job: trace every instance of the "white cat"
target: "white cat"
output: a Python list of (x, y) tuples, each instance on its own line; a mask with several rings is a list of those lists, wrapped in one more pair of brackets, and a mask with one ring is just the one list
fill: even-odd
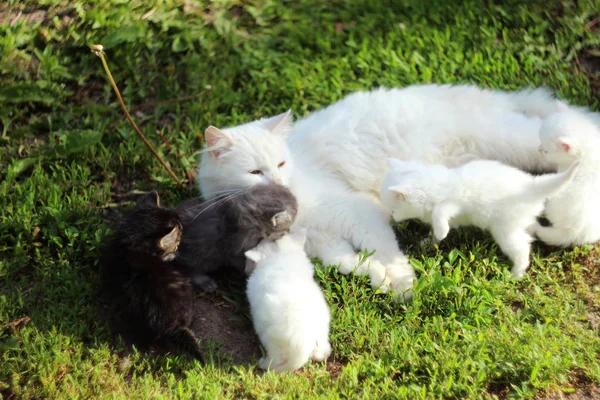
[(543, 123), (539, 133), (541, 141), (540, 151), (548, 161), (558, 166), (558, 171), (563, 171), (575, 160), (580, 160), (581, 164), (575, 176), (566, 189), (548, 199), (544, 213), (553, 226), (545, 227), (536, 223), (535, 234), (539, 239), (551, 245), (564, 246), (592, 243), (600, 240), (600, 208), (597, 203), (600, 198), (600, 127), (593, 122), (588, 115), (575, 111), (566, 111), (549, 116)]
[(260, 369), (272, 369), (276, 372), (299, 369), (310, 359), (323, 362), (331, 353), (329, 338), (330, 311), (320, 288), (313, 278), (314, 268), (303, 249), (306, 238), (305, 229), (287, 235), (275, 242), (264, 240), (255, 248), (245, 253), (248, 260), (255, 265), (247, 285), (247, 293), (250, 305), (253, 324), (261, 342), (268, 353), (259, 363)]
[(432, 225), (435, 239), (439, 242), (446, 237), (451, 227), (472, 225), (490, 231), (492, 235), (502, 250), (514, 263), (512, 270), (513, 277), (521, 278), (529, 264), (530, 243), (534, 239), (528, 232), (536, 222), (536, 217), (543, 211), (545, 199), (560, 191), (565, 184), (571, 179), (578, 167), (579, 161), (574, 162), (568, 170), (561, 173), (535, 177), (519, 170), (496, 161), (478, 160), (453, 169), (440, 165), (428, 165), (389, 159), (390, 170), (384, 179), (381, 188), (381, 197), (383, 204), (391, 210), (393, 219), (398, 222), (415, 218)]
[(272, 180), (288, 185), (300, 202), (296, 225), (308, 228), (307, 252), (309, 256), (321, 258), (324, 264), (340, 264), (340, 272), (347, 273), (355, 269), (358, 263), (357, 250), (376, 250), (369, 265), (359, 269), (358, 273), (369, 273), (374, 287), (381, 285), (383, 292), (389, 286), (398, 293), (410, 290), (415, 274), (405, 255), (400, 251), (386, 211), (377, 198), (381, 181), (387, 170), (386, 157), (413, 159), (455, 167), (476, 159), (495, 159), (526, 170), (553, 170), (538, 151), (540, 119), (568, 106), (552, 98), (547, 91), (541, 89), (510, 93), (480, 89), (474, 86), (425, 85), (354, 93), (336, 103), (293, 124), (290, 112), (277, 116), (222, 130), (210, 126), (206, 131), (207, 153), (203, 154), (198, 174), (200, 190), (207, 198), (249, 187), (255, 184)]

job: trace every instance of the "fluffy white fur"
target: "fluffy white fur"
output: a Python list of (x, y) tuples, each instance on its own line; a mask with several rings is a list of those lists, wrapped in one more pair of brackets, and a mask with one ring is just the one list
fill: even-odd
[(508, 166), (496, 161), (478, 160), (453, 169), (440, 165), (431, 165), (388, 159), (390, 170), (384, 179), (381, 188), (381, 197), (383, 204), (391, 210), (393, 219), (398, 222), (415, 218), (432, 225), (436, 241), (442, 241), (449, 232), (450, 228), (471, 225), (490, 231), (501, 249), (514, 263), (512, 270), (513, 277), (521, 278), (529, 264), (530, 243), (533, 239), (528, 232), (536, 222), (536, 217), (543, 211), (545, 199), (558, 192), (571, 179), (579, 164), (575, 162), (568, 170), (561, 173), (534, 177), (513, 167)]
[(551, 245), (564, 246), (592, 243), (600, 240), (600, 209), (597, 202), (600, 197), (600, 128), (591, 120), (589, 116), (577, 111), (566, 111), (549, 116), (543, 123), (539, 133), (541, 142), (540, 151), (548, 161), (557, 166), (559, 171), (565, 170), (575, 160), (580, 160), (581, 164), (574, 178), (565, 190), (550, 198), (546, 204), (545, 214), (553, 226), (545, 227), (538, 223), (535, 230), (536, 236), (541, 240)]
[(266, 357), (259, 361), (259, 367), (263, 369), (271, 369), (277, 372), (297, 369), (301, 367), (310, 359), (323, 362), (331, 353), (329, 338), (330, 311), (320, 288), (313, 278), (314, 268), (303, 250), (306, 237), (306, 230), (300, 230), (284, 237), (275, 242), (263, 241), (255, 248), (246, 252), (246, 258), (256, 265), (248, 281), (247, 291), (254, 327), (267, 353)]
[[(325, 264), (340, 264), (340, 271), (347, 273), (354, 270), (358, 262), (356, 250), (376, 250), (369, 265), (356, 272), (369, 273), (373, 286), (390, 287), (397, 292), (409, 291), (415, 277), (413, 268), (399, 248), (389, 221), (390, 215), (378, 201), (379, 187), (387, 169), (385, 158), (413, 159), (455, 167), (476, 159), (494, 159), (527, 170), (553, 170), (537, 150), (539, 146), (538, 132), (543, 118), (569, 106), (552, 98), (547, 91), (540, 89), (510, 93), (481, 89), (474, 86), (425, 85), (408, 87), (404, 89), (380, 89), (368, 92), (357, 92), (322, 110), (292, 124), (291, 114), (287, 113), (267, 120), (261, 120), (220, 131), (212, 126), (207, 131), (206, 139), (212, 151), (203, 154), (199, 170), (199, 184), (202, 192), (208, 198), (237, 189), (244, 188), (268, 179), (281, 179), (299, 199), (299, 213), (295, 225), (308, 228), (307, 252), (310, 257), (320, 257)], [(250, 174), (258, 168), (263, 175)], [(283, 170), (277, 166), (285, 160)]]

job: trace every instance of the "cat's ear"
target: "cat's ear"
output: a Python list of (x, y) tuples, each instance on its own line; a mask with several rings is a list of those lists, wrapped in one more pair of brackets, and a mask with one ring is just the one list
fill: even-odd
[(168, 234), (162, 237), (159, 241), (159, 246), (163, 251), (167, 251), (171, 252), (175, 250), (179, 244), (180, 239), (181, 235), (181, 229), (179, 226), (175, 226)]
[(205, 131), (204, 135), (206, 140), (207, 149), (205, 150), (209, 151), (212, 156), (218, 159), (231, 150), (232, 145), (233, 147), (233, 142), (230, 136), (224, 132), (213, 126), (209, 126)]
[(293, 113), (291, 109), (290, 109), (284, 113), (278, 115), (267, 119), (263, 120), (263, 122), (266, 127), (271, 133), (284, 137), (292, 130), (293, 117)]
[(573, 153), (576, 144), (572, 138), (566, 137), (563, 136), (556, 139), (556, 144), (559, 150), (560, 150), (565, 153)]
[(263, 258), (263, 254), (260, 252), (256, 250), (249, 250), (244, 253), (247, 259), (255, 263), (258, 263)]
[(305, 228), (299, 228), (301, 229), (296, 229), (291, 232), (291, 233), (287, 235), (288, 238), (295, 243), (300, 247), (304, 247), (307, 237), (307, 229)]
[(139, 205), (150, 206), (154, 206), (159, 207), (160, 205), (160, 200), (158, 192), (156, 190), (152, 190), (152, 191), (145, 195), (137, 204)]
[(274, 227), (276, 227), (283, 224), (288, 224), (292, 222), (292, 217), (288, 211), (283, 211), (276, 214), (271, 218), (271, 222)]
[(400, 186), (391, 186), (387, 189), (394, 195), (397, 200), (406, 201), (407, 199), (408, 194), (408, 190), (404, 187)]

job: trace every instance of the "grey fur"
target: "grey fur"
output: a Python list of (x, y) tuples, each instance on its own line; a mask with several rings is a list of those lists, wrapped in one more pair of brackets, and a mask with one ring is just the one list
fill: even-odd
[(194, 200), (183, 203), (176, 210), (183, 224), (183, 235), (176, 260), (192, 270), (192, 281), (206, 291), (214, 291), (217, 285), (207, 274), (222, 268), (234, 268), (244, 272), (246, 263), (244, 253), (257, 245), (263, 239), (277, 240), (289, 232), (298, 210), (297, 200), (288, 189), (281, 185), (272, 183), (253, 186), (243, 193), (221, 203), (216, 199), (202, 203)]

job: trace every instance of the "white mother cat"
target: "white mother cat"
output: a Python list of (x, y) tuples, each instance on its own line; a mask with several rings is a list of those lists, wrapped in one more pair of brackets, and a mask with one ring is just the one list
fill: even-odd
[(557, 166), (559, 171), (563, 171), (575, 160), (580, 160), (581, 164), (575, 176), (566, 189), (547, 201), (545, 213), (552, 226), (547, 227), (537, 224), (535, 231), (537, 237), (548, 244), (560, 246), (578, 245), (600, 241), (600, 208), (598, 204), (600, 197), (600, 128), (589, 118), (592, 116), (576, 111), (566, 111), (549, 116), (543, 123), (539, 133), (541, 141), (540, 150), (547, 160)]
[(308, 228), (307, 252), (309, 256), (321, 258), (324, 264), (340, 264), (340, 272), (347, 273), (355, 269), (358, 262), (357, 250), (376, 250), (369, 266), (360, 268), (357, 272), (370, 274), (372, 285), (409, 293), (415, 274), (405, 255), (400, 251), (393, 231), (389, 223), (390, 215), (381, 205), (377, 197), (381, 181), (387, 170), (386, 158), (413, 159), (455, 167), (475, 159), (495, 159), (526, 170), (551, 170), (551, 166), (537, 150), (539, 146), (538, 132), (542, 118), (566, 106), (542, 90), (509, 93), (480, 89), (474, 86), (425, 85), (398, 89), (382, 89), (352, 94), (336, 103), (293, 124), (291, 112), (222, 130), (211, 126), (204, 132), (209, 152), (203, 155), (198, 173), (200, 189), (207, 198), (229, 193), (263, 182), (276, 181), (288, 185), (298, 199), (299, 207), (295, 225)]
[(513, 262), (512, 275), (516, 278), (521, 278), (529, 265), (530, 243), (534, 240), (529, 232), (536, 223), (536, 218), (544, 210), (544, 203), (547, 198), (561, 191), (562, 187), (569, 182), (579, 165), (577, 160), (568, 170), (561, 173), (534, 177), (520, 170), (495, 161), (483, 160), (472, 161), (460, 167), (451, 169), (441, 165), (427, 165), (412, 161), (405, 162), (389, 158), (390, 170), (384, 179), (381, 188), (381, 198), (384, 205), (391, 210), (393, 219), (398, 222), (415, 218), (432, 225), (435, 239), (440, 242), (448, 235), (450, 228), (473, 225), (490, 232), (502, 250)]
[(266, 357), (259, 361), (259, 368), (264, 369), (271, 369), (278, 372), (298, 369), (310, 359), (323, 362), (331, 353), (329, 338), (330, 311), (320, 288), (313, 278), (315, 269), (303, 250), (307, 234), (303, 229), (283, 237), (275, 242), (264, 240), (255, 248), (245, 253), (249, 262), (255, 264), (247, 285), (247, 294), (250, 305), (253, 324), (261, 342), (267, 351)]

